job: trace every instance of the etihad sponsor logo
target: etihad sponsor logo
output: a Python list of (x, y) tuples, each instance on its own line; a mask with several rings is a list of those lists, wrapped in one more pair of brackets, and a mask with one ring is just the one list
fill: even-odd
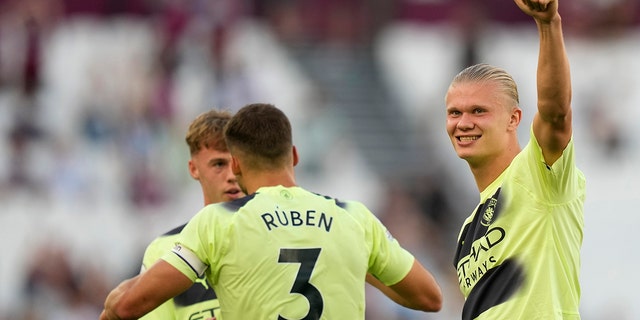
[(196, 312), (190, 315), (188, 319), (191, 320), (197, 320), (212, 319), (216, 319), (215, 315), (216, 311), (220, 309), (219, 307), (215, 307), (215, 308), (204, 309), (204, 310)]
[(489, 250), (499, 244), (505, 237), (506, 233), (504, 229), (499, 227), (495, 227), (488, 230), (486, 234), (481, 238), (475, 241), (472, 246), (469, 254), (458, 262), (457, 271), (460, 285), (464, 285), (468, 288), (473, 286), (478, 279), (482, 277), (488, 270), (494, 267), (497, 260), (493, 255), (488, 255)]

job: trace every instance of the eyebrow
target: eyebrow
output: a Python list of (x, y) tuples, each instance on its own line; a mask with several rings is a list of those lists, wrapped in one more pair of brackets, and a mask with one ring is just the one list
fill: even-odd
[(224, 158), (218, 157), (215, 158), (211, 159), (207, 162), (210, 164), (213, 164), (219, 162), (224, 162), (226, 163), (230, 161)]

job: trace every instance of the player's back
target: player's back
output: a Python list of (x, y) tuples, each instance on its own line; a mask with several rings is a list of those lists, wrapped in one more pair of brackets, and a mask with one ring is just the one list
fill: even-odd
[(214, 208), (210, 215), (214, 236), (209, 264), (208, 274), (220, 299), (223, 319), (323, 319), (364, 319), (364, 285), (366, 273), (370, 268), (388, 282), (398, 281), (409, 271), (412, 261), (388, 234), (382, 225), (364, 206), (356, 202), (342, 202), (312, 193), (298, 187), (289, 188), (279, 187), (260, 188), (254, 195), (222, 205), (227, 209)]

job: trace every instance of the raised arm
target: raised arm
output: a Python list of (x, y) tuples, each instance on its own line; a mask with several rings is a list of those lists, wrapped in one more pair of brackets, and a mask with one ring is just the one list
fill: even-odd
[(570, 68), (565, 48), (562, 30), (561, 18), (558, 12), (558, 0), (514, 0), (522, 11), (534, 18), (537, 26), (540, 39), (537, 78), (538, 111), (534, 117), (533, 124), (533, 132), (542, 149), (545, 160), (548, 165), (553, 164), (562, 154), (572, 135), (571, 87)]
[(167, 300), (188, 289), (193, 283), (191, 280), (171, 265), (163, 260), (160, 260), (149, 269), (143, 273), (133, 278), (123, 281), (120, 285), (110, 292), (105, 302), (105, 307), (100, 317), (101, 320), (137, 319), (155, 308)]

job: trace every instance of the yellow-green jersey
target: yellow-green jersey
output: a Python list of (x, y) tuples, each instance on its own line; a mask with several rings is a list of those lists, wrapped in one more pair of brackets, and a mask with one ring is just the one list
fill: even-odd
[(177, 246), (162, 258), (193, 280), (205, 273), (219, 298), (222, 317), (226, 320), (269, 319), (365, 319), (365, 277), (368, 272), (387, 285), (396, 284), (409, 273), (415, 258), (400, 246), (383, 225), (362, 203), (351, 201), (344, 202), (310, 192), (298, 187), (261, 187), (256, 193), (230, 202), (209, 205), (200, 211), (183, 229)]
[[(205, 319), (216, 317), (217, 320), (221, 320), (219, 304), (217, 297), (211, 286), (207, 283), (205, 277), (198, 278), (193, 286), (183, 293), (167, 301), (140, 319), (147, 320), (167, 320), (171, 319), (180, 320), (188, 320)], [(142, 272), (150, 267), (165, 254), (175, 246), (179, 234), (186, 224), (177, 227), (152, 241), (146, 248), (143, 259)]]
[(481, 194), (481, 202), (462, 227), (454, 262), (458, 275), (460, 288), (465, 297), (462, 319), (579, 319), (580, 287), (579, 283), (580, 253), (583, 236), (583, 207), (585, 196), (585, 179), (583, 174), (575, 165), (573, 140), (569, 142), (561, 157), (551, 167), (545, 164), (541, 149), (532, 131), (529, 143), (514, 159), (508, 168), (489, 186)]

